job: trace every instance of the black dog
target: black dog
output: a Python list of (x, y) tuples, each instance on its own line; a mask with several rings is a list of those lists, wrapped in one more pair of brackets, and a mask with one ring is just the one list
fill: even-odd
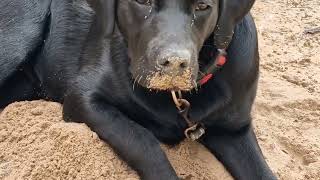
[[(235, 178), (245, 180), (276, 179), (266, 164), (256, 140), (251, 124), (250, 112), (256, 93), (259, 63), (256, 30), (252, 17), (248, 13), (255, 0), (71, 0), (0, 0), (0, 107), (19, 100), (29, 100), (43, 98), (63, 103), (65, 121), (84, 122), (115, 150), (130, 166), (136, 170), (142, 179), (155, 180), (164, 180), (179, 179), (159, 145), (159, 141), (169, 144), (177, 144), (187, 136), (205, 145), (225, 166)], [(226, 49), (228, 61), (222, 68), (218, 69), (225, 62), (218, 62), (224, 55)], [(184, 99), (172, 99), (170, 91), (173, 96), (179, 92)], [(192, 104), (191, 109), (187, 112), (188, 103)], [(212, 71), (215, 77), (210, 79)], [(181, 111), (179, 115), (176, 105)]]

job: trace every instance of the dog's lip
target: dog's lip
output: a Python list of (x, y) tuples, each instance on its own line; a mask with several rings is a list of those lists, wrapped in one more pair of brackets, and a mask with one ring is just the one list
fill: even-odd
[(183, 89), (176, 87), (169, 88), (165, 89), (153, 88), (151, 88), (145, 87), (150, 90), (161, 91), (169, 92), (174, 91), (176, 92), (181, 91), (187, 92), (193, 90), (194, 88)]
[(180, 91), (187, 92), (191, 91), (195, 88), (197, 87), (187, 88), (182, 88), (184, 89), (174, 86), (173, 86), (169, 88), (156, 88), (148, 87), (148, 83), (144, 81), (137, 82), (139, 81), (132, 79), (132, 83), (134, 87), (138, 87), (138, 86), (143, 88), (144, 89), (151, 91), (155, 91), (159, 92), (157, 91), (168, 92), (174, 91), (176, 92)]
[[(150, 72), (146, 74), (146, 71), (141, 72), (133, 71), (130, 70), (133, 86), (139, 86), (151, 91), (163, 91), (167, 92), (174, 91), (180, 91), (187, 92), (197, 88), (197, 84), (196, 81), (197, 75), (194, 75), (196, 74), (191, 72), (196, 69), (191, 68), (189, 69), (183, 73), (167, 72), (155, 70), (153, 71), (147, 71)], [(136, 78), (133, 77), (138, 77)]]
[(133, 79), (132, 82), (133, 83), (135, 87), (139, 86), (145, 89), (152, 91), (162, 91), (167, 92), (176, 91), (174, 92), (182, 91), (187, 92), (192, 90), (196, 87), (186, 89), (178, 88), (180, 87), (173, 86), (169, 88), (163, 89), (165, 88), (160, 89), (162, 88), (154, 88), (148, 87), (148, 84), (147, 83), (139, 82), (138, 82)]

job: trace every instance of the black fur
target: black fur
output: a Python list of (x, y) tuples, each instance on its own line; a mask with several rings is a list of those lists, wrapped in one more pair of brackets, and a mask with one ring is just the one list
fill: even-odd
[[(134, 4), (133, 0), (87, 0), (17, 0), (0, 0), (0, 107), (4, 107), (13, 101), (38, 99), (43, 98), (63, 103), (64, 120), (69, 121), (84, 122), (115, 150), (130, 166), (136, 170), (142, 179), (153, 180), (170, 180), (179, 179), (158, 143), (177, 144), (184, 139), (183, 131), (188, 126), (178, 113), (169, 93), (165, 91), (151, 91), (142, 84), (136, 86), (134, 90), (132, 73), (128, 68), (136, 61), (128, 52), (133, 51), (128, 45), (130, 36), (124, 28), (136, 28), (123, 25), (119, 28), (115, 22), (124, 20), (120, 18), (121, 12), (116, 12), (129, 2)], [(250, 112), (256, 93), (259, 67), (257, 32), (251, 15), (247, 14), (254, 1), (245, 0), (241, 1), (233, 0), (227, 1), (221, 0), (220, 5), (220, 15), (216, 31), (205, 25), (206, 18), (195, 23), (195, 28), (210, 30), (210, 34), (194, 30), (180, 32), (192, 35), (198, 33), (199, 39), (195, 38), (195, 44), (204, 44), (198, 57), (193, 60), (195, 64), (204, 63), (209, 60), (206, 47), (211, 47), (214, 41), (217, 47), (225, 47), (227, 42), (228, 62), (209, 82), (198, 90), (184, 93), (185, 98), (191, 102), (190, 118), (204, 123), (207, 132), (200, 142), (216, 155), (234, 177), (243, 180), (276, 179), (264, 160), (252, 128)], [(196, 1), (169, 0), (180, 4), (179, 11), (189, 12), (185, 5)], [(161, 7), (163, 2), (170, 2), (163, 0), (158, 2), (157, 7)], [(153, 37), (147, 34), (139, 38), (145, 39)], [(116, 6), (123, 1), (122, 7)]]

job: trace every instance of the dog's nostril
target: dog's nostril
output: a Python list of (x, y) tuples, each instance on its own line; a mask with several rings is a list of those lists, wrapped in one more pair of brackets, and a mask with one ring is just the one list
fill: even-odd
[(185, 59), (178, 57), (168, 57), (170, 58), (162, 59), (157, 63), (163, 68), (167, 68), (165, 69), (169, 68), (173, 70), (174, 69), (178, 70), (182, 70), (186, 69), (189, 65), (189, 61), (186, 59)]
[(181, 62), (180, 67), (180, 68), (184, 69), (187, 68), (188, 64), (187, 62)]
[(170, 65), (170, 61), (168, 60), (166, 60), (162, 62), (161, 65), (165, 67)]

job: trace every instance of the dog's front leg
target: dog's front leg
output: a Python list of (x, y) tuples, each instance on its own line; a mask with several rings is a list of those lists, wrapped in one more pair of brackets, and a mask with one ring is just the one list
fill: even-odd
[(93, 131), (97, 133), (100, 138), (108, 143), (117, 153), (125, 161), (134, 169), (138, 172), (139, 176), (144, 180), (177, 180), (178, 178), (175, 172), (165, 154), (162, 150), (158, 141), (151, 132), (131, 120), (124, 114), (116, 108), (103, 101), (102, 98), (87, 94), (85, 95), (75, 94), (70, 94), (65, 98), (64, 107), (64, 119), (68, 121), (69, 120), (86, 123)]
[[(214, 133), (208, 133), (204, 138), (202, 142), (224, 165), (234, 178), (238, 180), (275, 180), (277, 179), (273, 174), (264, 159), (261, 151), (258, 144), (254, 133), (252, 127), (248, 127), (236, 133), (229, 133), (223, 132), (215, 134)], [(216, 130), (211, 130), (213, 132)]]

